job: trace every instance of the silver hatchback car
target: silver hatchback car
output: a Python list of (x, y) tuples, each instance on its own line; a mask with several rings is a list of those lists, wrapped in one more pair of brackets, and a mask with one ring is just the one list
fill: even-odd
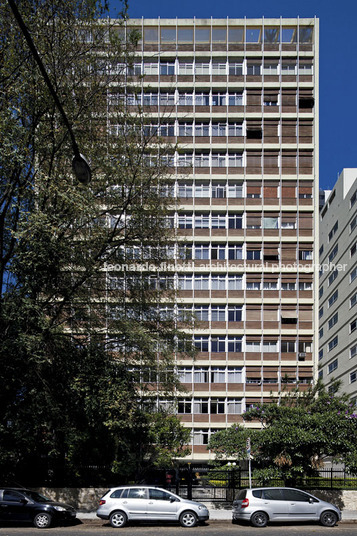
[(239, 520), (244, 520), (249, 521), (254, 527), (265, 527), (269, 521), (279, 522), (290, 521), (288, 522), (301, 521), (319, 521), (322, 525), (330, 527), (334, 526), (341, 518), (341, 511), (334, 505), (321, 500), (306, 492), (293, 488), (265, 488), (261, 488), (243, 489), (239, 491), (233, 503), (233, 523)]
[(209, 519), (209, 512), (206, 506), (197, 502), (181, 498), (178, 496), (166, 490), (152, 486), (121, 486), (112, 488), (105, 493), (101, 499), (96, 513), (98, 517), (105, 520), (109, 520), (111, 525), (116, 528), (124, 527), (128, 521), (136, 520), (141, 521), (177, 521), (184, 527), (194, 527), (198, 522), (202, 522)]

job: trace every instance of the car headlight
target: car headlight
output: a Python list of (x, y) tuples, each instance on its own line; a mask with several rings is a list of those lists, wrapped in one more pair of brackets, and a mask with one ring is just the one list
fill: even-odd
[(198, 510), (207, 510), (207, 507), (204, 505), (199, 505), (198, 508)]
[(65, 508), (61, 506), (54, 506), (53, 508), (58, 511), (62, 512), (66, 511), (66, 508)]

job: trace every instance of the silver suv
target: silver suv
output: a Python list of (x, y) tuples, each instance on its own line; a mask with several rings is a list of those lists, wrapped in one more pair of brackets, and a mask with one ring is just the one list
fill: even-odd
[(96, 513), (98, 517), (105, 520), (109, 520), (111, 525), (116, 528), (124, 527), (128, 521), (136, 520), (145, 521), (179, 521), (182, 527), (194, 527), (198, 522), (202, 522), (209, 519), (209, 512), (206, 506), (197, 502), (181, 498), (174, 494), (163, 489), (152, 486), (119, 486), (111, 489), (104, 494), (99, 503), (99, 507)]
[(297, 489), (284, 487), (282, 488), (264, 488), (244, 489), (239, 491), (233, 503), (233, 523), (239, 520), (244, 520), (249, 521), (254, 527), (265, 527), (269, 521), (319, 521), (322, 525), (330, 527), (334, 526), (341, 518), (341, 513), (338, 507), (334, 505), (319, 499), (306, 492)]

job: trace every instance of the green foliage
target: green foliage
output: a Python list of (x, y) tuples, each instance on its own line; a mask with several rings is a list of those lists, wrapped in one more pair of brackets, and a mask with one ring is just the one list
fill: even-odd
[[(153, 167), (147, 161), (151, 154), (165, 156), (172, 150), (159, 140), (141, 135), (146, 119), (142, 109), (130, 114), (122, 99), (124, 88), (131, 83), (119, 66), (132, 63), (137, 40), (135, 34), (125, 43), (107, 18), (97, 25), (96, 18), (106, 12), (107, 2), (67, 0), (34, 1), (21, 4), (21, 12), (72, 126), (80, 149), (91, 161), (93, 180), (87, 188), (77, 183), (71, 169), (72, 151), (71, 140), (60, 115), (5, 1), (0, 0), (0, 29), (2, 52), (0, 80), (0, 131), (2, 142), (0, 157), (0, 330), (3, 335), (0, 356), (3, 386), (0, 391), (0, 465), (9, 479), (13, 470), (49, 464), (62, 474), (74, 472), (80, 464), (107, 464), (126, 473), (139, 474), (150, 464), (166, 464), (171, 456), (181, 454), (187, 435), (177, 418), (162, 413), (152, 414), (159, 390), (170, 400), (178, 384), (173, 368), (174, 348), (180, 336), (173, 318), (162, 318), (157, 303), (164, 297), (170, 304), (171, 288), (160, 289), (149, 279), (149, 273), (160, 275), (170, 237), (166, 222), (171, 200), (164, 196), (168, 170), (161, 157)], [(150, 372), (150, 381), (138, 373), (139, 368)], [(144, 403), (148, 396), (155, 400), (153, 404)], [(126, 3), (121, 16), (126, 17)]]
[[(253, 476), (264, 484), (273, 478), (280, 478), (289, 483), (294, 482), (303, 475), (307, 476), (317, 474), (318, 469), (322, 468), (324, 458), (328, 456), (345, 464), (352, 473), (357, 473), (357, 414), (348, 399), (347, 395), (327, 392), (320, 383), (305, 393), (297, 390), (289, 395), (282, 395), (279, 402), (250, 406), (244, 416), (245, 422), (258, 422), (262, 428), (248, 431), (251, 438), (251, 449), (256, 470)], [(244, 438), (248, 433), (246, 429), (233, 426), (230, 430), (217, 433), (212, 437), (209, 447), (215, 451), (219, 457), (233, 457), (239, 460), (244, 458), (243, 443)]]

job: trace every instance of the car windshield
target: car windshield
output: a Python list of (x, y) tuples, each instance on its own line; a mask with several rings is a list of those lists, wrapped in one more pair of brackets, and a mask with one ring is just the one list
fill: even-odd
[(36, 502), (43, 503), (53, 502), (53, 500), (38, 493), (34, 491), (28, 490), (27, 489), (24, 493), (29, 497)]

